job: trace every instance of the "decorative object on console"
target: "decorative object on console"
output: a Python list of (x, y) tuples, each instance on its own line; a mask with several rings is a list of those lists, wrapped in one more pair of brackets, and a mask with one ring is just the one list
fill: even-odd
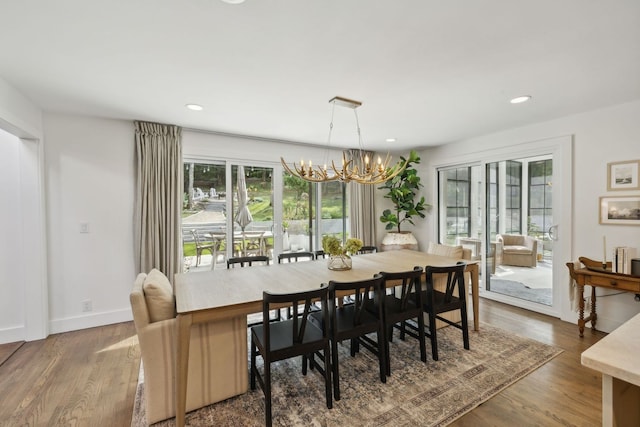
[(636, 248), (628, 247), (615, 247), (614, 250), (614, 254), (612, 266), (613, 271), (618, 273), (627, 274), (632, 274), (632, 263), (633, 259), (637, 254)]
[[(400, 174), (407, 165), (407, 161), (399, 162), (394, 167), (389, 167), (391, 156), (387, 153), (384, 162), (379, 155), (376, 162), (364, 148), (361, 135), (358, 117), (356, 109), (361, 106), (362, 102), (336, 96), (329, 101), (332, 105), (332, 111), (327, 146), (327, 157), (323, 166), (314, 166), (310, 160), (306, 166), (303, 159), (299, 164), (293, 163), (292, 169), (281, 156), (281, 162), (285, 170), (290, 174), (311, 182), (319, 182), (340, 181), (348, 183), (352, 181), (364, 184), (380, 184)], [(343, 152), (342, 167), (337, 167), (334, 161), (327, 167), (329, 150), (333, 128), (333, 118), (336, 105), (353, 109), (355, 117), (358, 137), (358, 150), (359, 154), (348, 159)]]
[(608, 180), (607, 187), (608, 191), (629, 190), (640, 190), (640, 160), (633, 160), (631, 161), (625, 161), (608, 163), (607, 167), (608, 169)]
[(600, 197), (600, 224), (623, 225), (640, 225), (640, 196), (626, 196), (622, 197)]

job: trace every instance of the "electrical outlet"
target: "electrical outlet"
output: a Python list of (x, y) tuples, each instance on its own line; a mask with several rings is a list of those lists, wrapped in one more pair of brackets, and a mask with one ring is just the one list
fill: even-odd
[(92, 301), (88, 299), (83, 301), (82, 302), (82, 311), (85, 312), (91, 312), (92, 310)]

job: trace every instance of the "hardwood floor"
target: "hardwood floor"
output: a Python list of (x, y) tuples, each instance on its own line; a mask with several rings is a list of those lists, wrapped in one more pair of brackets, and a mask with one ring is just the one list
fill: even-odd
[(53, 335), (44, 340), (24, 343), (0, 368), (0, 426), (126, 426), (130, 425), (140, 360), (138, 343), (133, 322), (119, 324)]
[[(129, 322), (51, 336), (45, 340), (25, 343), (0, 367), (0, 426), (130, 426), (140, 357), (133, 323)], [(587, 331), (583, 339), (579, 339), (577, 326), (546, 316), (488, 300), (481, 299), (481, 321), (562, 348), (562, 354), (452, 424), (458, 426), (595, 426), (601, 424), (601, 375), (580, 365), (580, 353), (603, 337), (604, 333)]]

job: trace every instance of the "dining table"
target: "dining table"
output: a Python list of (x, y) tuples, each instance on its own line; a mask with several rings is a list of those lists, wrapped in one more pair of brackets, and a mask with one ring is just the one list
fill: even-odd
[(320, 260), (245, 268), (183, 273), (175, 274), (174, 287), (177, 313), (175, 402), (176, 412), (176, 426), (185, 426), (185, 418), (189, 348), (192, 324), (233, 320), (235, 330), (236, 350), (223, 361), (218, 360), (212, 368), (226, 370), (225, 374), (235, 376), (234, 394), (242, 394), (248, 390), (247, 345), (247, 314), (262, 312), (263, 291), (290, 293), (312, 289), (330, 281), (351, 281), (367, 279), (380, 272), (399, 272), (411, 270), (416, 266), (450, 266), (462, 261), (470, 275), (474, 330), (479, 330), (479, 270), (477, 262), (429, 254), (411, 250), (398, 250), (352, 256), (352, 266), (350, 270), (338, 271), (327, 269), (327, 260)]

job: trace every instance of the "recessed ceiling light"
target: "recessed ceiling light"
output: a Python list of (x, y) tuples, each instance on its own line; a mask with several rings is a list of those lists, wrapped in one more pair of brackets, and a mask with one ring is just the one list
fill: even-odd
[(524, 95), (526, 96), (520, 96), (512, 99), (509, 101), (513, 104), (523, 103), (529, 101), (532, 97), (528, 95)]
[(244, 2), (246, 0), (221, 0), (224, 2), (230, 4), (240, 4)]
[(186, 104), (185, 107), (191, 110), (196, 111), (202, 111), (203, 109), (204, 108), (200, 105), (196, 104)]
[(387, 138), (385, 141), (388, 143), (392, 143), (396, 142), (396, 138)]

